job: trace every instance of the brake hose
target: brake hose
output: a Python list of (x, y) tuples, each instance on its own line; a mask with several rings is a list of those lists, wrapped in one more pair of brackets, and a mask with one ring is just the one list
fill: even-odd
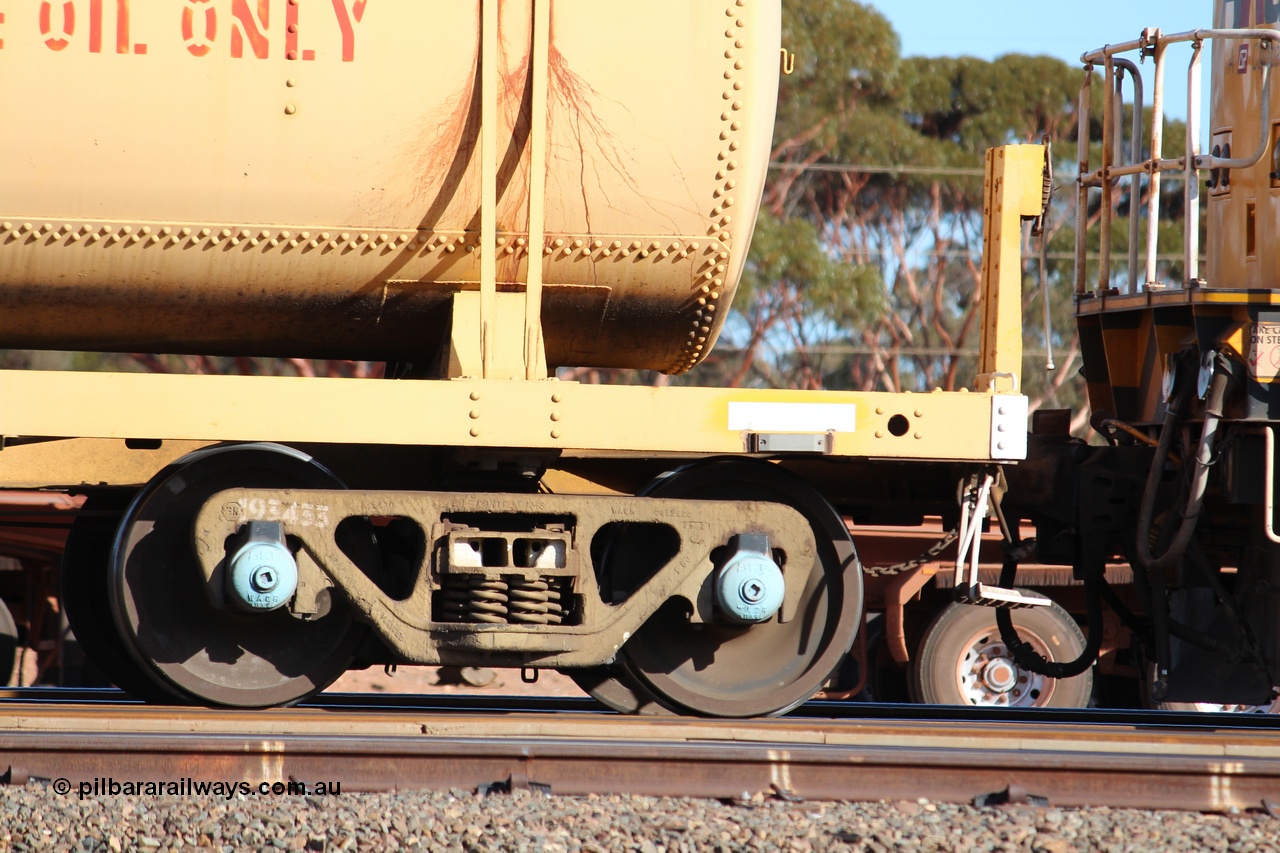
[[(1086, 568), (1084, 580), (1088, 633), (1085, 647), (1077, 659), (1067, 662), (1051, 661), (1036, 651), (1034, 647), (1022, 640), (1013, 624), (1010, 609), (1006, 607), (996, 607), (996, 620), (1001, 637), (1016, 665), (1025, 670), (1056, 679), (1067, 678), (1082, 674), (1094, 664), (1101, 646), (1103, 632), (1101, 598), (1098, 587), (1098, 575), (1103, 569), (1100, 563), (1098, 569)], [(1002, 567), (999, 585), (1004, 588), (1012, 588), (1016, 578), (1018, 562), (1016, 557), (1017, 541), (1006, 542), (1006, 553)]]
[(1194, 534), (1207, 486), (1209, 468), (1213, 462), (1213, 446), (1223, 409), (1228, 384), (1232, 377), (1230, 360), (1220, 352), (1212, 355), (1213, 373), (1206, 398), (1202, 428), (1191, 476), (1186, 486), (1186, 501), (1176, 534), (1171, 538), (1165, 529), (1160, 538), (1170, 544), (1157, 557), (1153, 552), (1151, 535), (1160, 483), (1173, 439), (1190, 401), (1191, 382), (1184, 376), (1178, 378), (1179, 389), (1169, 409), (1143, 493), (1137, 518), (1135, 547), (1138, 566), (1146, 571), (1150, 595), (1149, 603), (1156, 651), (1156, 671), (1151, 690), (1153, 699), (1162, 701), (1167, 687), (1171, 654), (1169, 635), (1176, 632), (1169, 617), (1165, 572), (1183, 558)]
[(1232, 378), (1230, 361), (1222, 353), (1213, 355), (1214, 370), (1205, 405), (1203, 425), (1186, 504), (1177, 534), (1166, 550), (1158, 556), (1153, 555), (1150, 539), (1156, 500), (1164, 465), (1184, 410), (1189, 402), (1191, 383), (1184, 378), (1180, 383), (1181, 387), (1168, 411), (1140, 504), (1136, 533), (1137, 560), (1150, 571), (1163, 571), (1173, 566), (1184, 554), (1196, 527), (1207, 485), (1209, 468), (1213, 461), (1213, 446), (1218, 426), (1223, 414), (1223, 407), (1228, 383)]

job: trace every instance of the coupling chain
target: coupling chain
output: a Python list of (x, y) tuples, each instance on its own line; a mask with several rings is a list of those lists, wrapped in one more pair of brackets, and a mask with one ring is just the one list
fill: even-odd
[(959, 533), (958, 527), (946, 532), (943, 537), (932, 545), (924, 552), (914, 559), (887, 566), (873, 566), (863, 565), (863, 571), (864, 575), (875, 577), (885, 577), (892, 576), (915, 570), (935, 560), (944, 551), (958, 539)]

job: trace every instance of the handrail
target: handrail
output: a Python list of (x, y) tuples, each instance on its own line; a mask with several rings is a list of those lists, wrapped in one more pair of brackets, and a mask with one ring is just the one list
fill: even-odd
[[(1120, 178), (1129, 176), (1132, 198), (1140, 188), (1135, 176), (1145, 171), (1140, 165), (1115, 167), (1123, 150), (1123, 116), (1124, 102), (1123, 89), (1124, 73), (1128, 72), (1133, 82), (1134, 94), (1134, 106), (1131, 124), (1129, 161), (1136, 161), (1141, 154), (1142, 134), (1142, 105), (1144, 101), (1142, 78), (1137, 65), (1128, 59), (1108, 56), (1106, 64), (1110, 107), (1104, 115), (1104, 167), (1098, 174), (1100, 186), (1103, 170), (1111, 179), (1107, 184), (1113, 184)], [(1126, 292), (1135, 290), (1134, 279), (1137, 264), (1137, 217), (1129, 216), (1129, 250)], [(1099, 275), (1100, 282), (1108, 282), (1110, 278), (1110, 203), (1103, 206), (1102, 236), (1105, 261)]]
[(1110, 266), (1111, 251), (1112, 195), (1113, 188), (1110, 178), (1110, 171), (1115, 162), (1114, 141), (1113, 137), (1115, 121), (1114, 94), (1115, 81), (1113, 57), (1110, 53), (1104, 56), (1105, 64), (1105, 75), (1100, 179), (1103, 198), (1100, 210), (1100, 228), (1099, 289), (1106, 289), (1111, 281)]
[[(1119, 58), (1113, 63), (1129, 73), (1133, 83), (1134, 93), (1130, 137), (1130, 162), (1136, 162), (1141, 155), (1143, 131), (1142, 114), (1142, 106), (1145, 102), (1142, 77), (1136, 64), (1127, 59)], [(1134, 282), (1138, 259), (1138, 223), (1139, 217), (1131, 215), (1129, 219), (1130, 230), (1129, 239), (1128, 280), (1130, 290), (1135, 288)], [(1115, 89), (1120, 102), (1117, 108), (1117, 129), (1123, 116), (1123, 98), (1120, 78)], [(1140, 190), (1140, 181), (1135, 176), (1141, 172), (1134, 172), (1130, 184), (1131, 198), (1137, 198)], [(1122, 141), (1117, 134), (1116, 148), (1121, 149)], [(1112, 175), (1117, 174), (1113, 168)]]
[[(1087, 243), (1083, 236), (1087, 230), (1088, 218), (1088, 183), (1080, 176), (1077, 182), (1076, 227), (1075, 289), (1077, 294), (1084, 294), (1087, 290), (1085, 282), (1087, 262)], [(1089, 158), (1089, 121), (1093, 75), (1090, 68), (1084, 76), (1078, 100), (1078, 157), (1079, 169), (1082, 176), (1088, 168)]]
[(1144, 288), (1157, 285), (1156, 249), (1158, 245), (1160, 200), (1161, 196), (1164, 116), (1164, 83), (1166, 66), (1164, 60), (1168, 42), (1161, 39), (1161, 31), (1157, 29), (1144, 31), (1144, 38), (1149, 34), (1156, 40), (1152, 53), (1155, 64), (1152, 104), (1152, 124), (1151, 165), (1149, 169), (1149, 191), (1147, 231), (1147, 250), (1143, 284)]
[(1275, 476), (1274, 472), (1275, 452), (1275, 441), (1273, 428), (1268, 425), (1263, 428), (1264, 442), (1264, 531), (1269, 541), (1280, 545), (1280, 534), (1276, 533), (1274, 523), (1274, 498)]
[(1202, 54), (1203, 41), (1194, 41), (1193, 53), (1188, 72), (1188, 116), (1185, 137), (1186, 178), (1184, 182), (1184, 279), (1188, 287), (1199, 281), (1199, 181), (1197, 171), (1197, 157), (1199, 153), (1199, 132), (1201, 89), (1200, 61)]
[(1090, 65), (1101, 61), (1106, 53), (1114, 55), (1141, 49), (1145, 50), (1154, 46), (1149, 40), (1149, 33), (1157, 33), (1161, 43), (1170, 44), (1222, 39), (1240, 40), (1245, 39), (1271, 40), (1280, 36), (1280, 31), (1269, 28), (1257, 28), (1225, 29), (1204, 28), (1172, 34), (1164, 34), (1157, 30), (1147, 30), (1136, 40), (1106, 46), (1081, 54), (1081, 64)]
[[(1263, 79), (1262, 94), (1263, 110), (1261, 114), (1259, 145), (1254, 154), (1248, 157), (1234, 158), (1221, 158), (1210, 155), (1204, 155), (1196, 158), (1196, 166), (1201, 169), (1241, 169), (1250, 168), (1258, 163), (1266, 154), (1269, 148), (1271, 123), (1270, 106), (1271, 82), (1270, 66), (1263, 65), (1262, 69)], [(1280, 41), (1280, 31), (1276, 38)]]
[[(1088, 191), (1099, 187), (1108, 197), (1102, 206), (1098, 290), (1111, 289), (1110, 227), (1112, 215), (1109, 193), (1117, 180), (1130, 178), (1131, 203), (1127, 283), (1122, 292), (1163, 287), (1157, 280), (1157, 250), (1161, 176), (1166, 172), (1181, 172), (1184, 182), (1185, 233), (1183, 258), (1187, 286), (1199, 283), (1199, 170), (1230, 170), (1251, 168), (1265, 157), (1271, 143), (1271, 65), (1264, 63), (1259, 145), (1249, 157), (1218, 157), (1200, 152), (1201, 68), (1203, 42), (1214, 40), (1257, 40), (1265, 50), (1280, 39), (1280, 30), (1265, 28), (1219, 29), (1206, 28), (1170, 34), (1149, 27), (1138, 39), (1111, 45), (1081, 54), (1087, 71), (1080, 95), (1080, 123), (1075, 286), (1078, 294), (1086, 293)], [(1188, 68), (1188, 116), (1185, 152), (1175, 160), (1163, 157), (1163, 133), (1165, 59), (1168, 46), (1188, 42), (1194, 48)], [(1094, 64), (1102, 64), (1105, 70), (1102, 161), (1097, 169), (1090, 168), (1088, 126)], [(1155, 58), (1150, 159), (1139, 160), (1142, 150), (1142, 113), (1145, 105), (1142, 77), (1135, 63), (1118, 55), (1134, 51)], [(1138, 242), (1138, 218), (1133, 211), (1140, 189), (1140, 174), (1148, 174), (1149, 190), (1144, 279), (1139, 286), (1137, 278)], [(1134, 101), (1129, 157), (1123, 158), (1123, 74), (1127, 71), (1134, 82)]]

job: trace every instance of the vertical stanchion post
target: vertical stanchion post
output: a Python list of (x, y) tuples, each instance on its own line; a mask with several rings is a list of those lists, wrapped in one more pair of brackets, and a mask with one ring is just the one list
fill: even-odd
[(1075, 237), (1076, 241), (1075, 276), (1075, 289), (1078, 294), (1086, 293), (1087, 257), (1088, 195), (1089, 190), (1087, 180), (1089, 173), (1089, 115), (1091, 106), (1092, 72), (1092, 65), (1086, 67), (1084, 80), (1079, 95), (1078, 120), (1078, 176)]
[(494, 370), (494, 341), (496, 314), (497, 247), (496, 242), (497, 212), (497, 159), (499, 52), (499, 33), (498, 28), (499, 0), (483, 0), (481, 46), (481, 150), (482, 166), (480, 272), (480, 321), (482, 372), (488, 378)]
[[(1023, 220), (1041, 215), (1044, 209), (1043, 193), (1046, 152), (1044, 145), (1008, 145), (987, 150), (983, 200), (982, 329), (976, 391), (1018, 393), (1022, 368), (1022, 291), (1023, 275), (1021, 249)], [(998, 387), (1002, 379), (1006, 387)]]
[(541, 311), (545, 236), (545, 195), (547, 152), (547, 103), (550, 55), (550, 28), (551, 0), (534, 0), (534, 19), (531, 67), (533, 78), (530, 145), (531, 149), (530, 172), (528, 267), (525, 307), (524, 358), (527, 379), (546, 378), (538, 375), (542, 371), (540, 354), (542, 347)]
[(1150, 172), (1146, 248), (1145, 288), (1150, 288), (1157, 285), (1157, 258), (1162, 175), (1159, 164), (1162, 157), (1165, 56), (1166, 46), (1161, 40), (1161, 33), (1157, 28), (1152, 36), (1154, 40), (1154, 57), (1155, 65), (1152, 104), (1151, 168)]
[(1195, 287), (1199, 276), (1198, 262), (1199, 248), (1199, 182), (1196, 161), (1200, 153), (1199, 127), (1200, 123), (1201, 77), (1200, 67), (1203, 42), (1197, 41), (1193, 45), (1193, 54), (1188, 73), (1188, 116), (1186, 128), (1186, 160), (1184, 176), (1185, 212), (1185, 271), (1187, 287)]

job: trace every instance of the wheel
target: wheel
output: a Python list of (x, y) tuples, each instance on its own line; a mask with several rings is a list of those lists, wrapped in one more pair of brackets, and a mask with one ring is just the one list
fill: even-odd
[[(867, 670), (864, 689), (848, 701), (882, 703), (906, 703), (910, 702), (905, 672), (893, 662), (884, 640), (884, 617), (880, 614), (870, 614), (863, 628), (866, 633), (866, 656)], [(833, 679), (836, 689), (847, 689), (861, 678), (857, 663), (850, 655), (845, 658)]]
[[(929, 704), (973, 705), (997, 707), (1087, 707), (1092, 693), (1092, 672), (1060, 680), (1025, 671), (1013, 662), (997, 628), (994, 609), (971, 605), (951, 604), (941, 611), (927, 627), (910, 672), (910, 686), (915, 700)], [(1011, 610), (1012, 621), (1021, 639), (1050, 661), (1064, 662), (1076, 659), (1085, 647), (1085, 638), (1072, 617), (1057, 604)]]
[(328, 613), (309, 622), (293, 618), (285, 607), (257, 614), (213, 607), (206, 598), (204, 579), (192, 548), (191, 531), (195, 516), (209, 497), (227, 488), (343, 488), (335, 476), (305, 454), (273, 444), (217, 446), (198, 451), (171, 465), (155, 477), (130, 505), (119, 527), (111, 557), (108, 597), (117, 635), (153, 685), (176, 700), (252, 708), (290, 704), (321, 690), (344, 672), (366, 631), (340, 596), (334, 593)]
[[(569, 668), (562, 670), (579, 688), (603, 705), (619, 713), (652, 716), (672, 715), (676, 712), (665, 706), (643, 683), (619, 663), (601, 666), (582, 668)], [(600, 552), (592, 555), (596, 566), (605, 567), (600, 578), (602, 591), (607, 598), (624, 597), (647, 579), (647, 573), (642, 571), (637, 574), (626, 559), (618, 559), (621, 553), (633, 558), (636, 553), (633, 549), (646, 538), (643, 531), (622, 523), (602, 544)], [(661, 562), (662, 556), (656, 556), (646, 547), (646, 562)], [(645, 487), (639, 494), (647, 494)]]
[[(681, 712), (712, 716), (737, 717), (781, 714), (810, 698), (821, 688), (851, 646), (861, 620), (862, 591), (861, 570), (849, 533), (836, 511), (804, 481), (772, 464), (753, 460), (721, 459), (698, 463), (665, 475), (646, 488), (642, 494), (665, 498), (772, 501), (792, 506), (809, 520), (818, 548), (809, 566), (793, 560), (785, 568), (787, 582), (803, 584), (796, 617), (785, 623), (773, 621), (744, 626), (721, 623), (693, 624), (688, 620), (687, 605), (678, 598), (665, 603), (623, 647), (619, 656), (622, 669), (668, 707)], [(640, 532), (618, 547), (604, 570), (616, 577), (627, 573), (626, 560), (655, 546), (650, 535)]]
[(1155, 664), (1149, 664), (1146, 668), (1146, 679), (1141, 688), (1145, 706), (1152, 709), (1178, 712), (1213, 713), (1280, 714), (1280, 697), (1268, 704), (1251, 704), (1196, 702), (1157, 702), (1151, 699), (1151, 689), (1155, 676)]
[(68, 534), (61, 561), (61, 600), (69, 624), (84, 655), (113, 684), (140, 699), (158, 702), (172, 701), (172, 694), (159, 688), (133, 658), (117, 632), (108, 600), (108, 576), (112, 545), (121, 517), (134, 496), (132, 492), (118, 491), (93, 492), (86, 498)]
[(6, 684), (13, 684), (12, 676), (17, 661), (18, 637), (17, 627), (7, 606), (4, 602), (0, 600), (0, 673), (4, 676)]
[[(1188, 668), (1183, 672), (1198, 673), (1191, 676), (1210, 693), (1216, 692), (1213, 688), (1226, 682), (1237, 688), (1252, 682), (1256, 685), (1253, 678), (1242, 681), (1233, 663), (1202, 650), (1198, 650), (1176, 637), (1170, 637), (1171, 669)], [(1140, 681), (1140, 694), (1146, 708), (1178, 712), (1267, 714), (1280, 713), (1280, 697), (1264, 704), (1224, 703), (1192, 701), (1156, 701), (1152, 698), (1156, 676), (1156, 662), (1147, 660), (1142, 667), (1143, 677)], [(1197, 629), (1211, 631), (1218, 605), (1212, 590), (1200, 586), (1169, 591), (1170, 617)], [(1183, 674), (1180, 681), (1189, 676)]]
[(1225, 704), (1194, 702), (1190, 703), (1172, 702), (1155, 703), (1154, 707), (1161, 710), (1188, 712), (1211, 713), (1236, 713), (1269, 714), (1280, 713), (1280, 698), (1267, 705)]
[(620, 713), (655, 716), (671, 715), (675, 712), (665, 707), (640, 681), (619, 665), (607, 665), (597, 667), (565, 669), (561, 672), (572, 679), (579, 688), (607, 707)]

